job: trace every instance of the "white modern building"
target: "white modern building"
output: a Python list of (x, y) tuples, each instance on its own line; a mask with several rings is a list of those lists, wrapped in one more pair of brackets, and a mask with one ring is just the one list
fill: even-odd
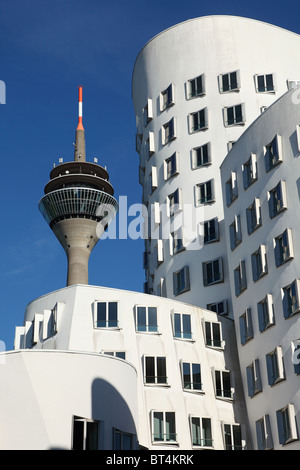
[[(299, 436), (300, 400), (300, 357), (298, 349), (300, 345), (300, 324), (299, 320), (300, 302), (300, 278), (299, 247), (300, 219), (298, 210), (300, 193), (300, 174), (299, 167), (300, 145), (300, 88), (296, 87), (288, 92), (265, 111), (244, 133), (225, 159), (221, 167), (223, 194), (225, 202), (225, 224), (231, 292), (237, 336), (239, 357), (252, 433), (256, 449), (275, 448), (300, 449)], [(236, 191), (234, 200), (228, 200), (228, 186), (234, 177)]]
[[(136, 145), (140, 158), (140, 182), (143, 188), (143, 200), (151, 215), (151, 234), (145, 241), (144, 265), (146, 277), (145, 292), (166, 296), (211, 309), (221, 314), (232, 314), (221, 183), (219, 168), (228, 151), (257, 116), (288, 90), (293, 80), (300, 79), (300, 61), (296, 60), (300, 44), (299, 35), (265, 23), (249, 19), (229, 16), (214, 16), (193, 19), (170, 28), (150, 40), (139, 53), (133, 70), (132, 93), (137, 125)], [(233, 180), (232, 197), (235, 190)]]

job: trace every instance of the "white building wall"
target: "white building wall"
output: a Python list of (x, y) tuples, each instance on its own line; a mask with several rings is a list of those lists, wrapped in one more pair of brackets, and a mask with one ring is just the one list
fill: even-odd
[[(146, 292), (159, 294), (158, 286), (163, 278), (167, 282), (164, 295), (204, 307), (212, 303), (228, 300), (230, 310), (228, 262), (226, 257), (225, 232), (223, 217), (223, 206), (219, 168), (228, 151), (228, 143), (237, 140), (247, 127), (260, 113), (262, 107), (269, 105), (287, 90), (287, 80), (300, 78), (300, 63), (294, 59), (299, 48), (299, 36), (277, 27), (249, 19), (229, 16), (213, 16), (193, 19), (172, 27), (158, 35), (148, 42), (138, 55), (133, 72), (132, 90), (134, 107), (137, 123), (137, 149), (140, 155), (140, 181), (143, 187), (143, 200), (148, 207), (157, 202), (162, 208), (170, 194), (179, 188), (181, 192), (183, 211), (179, 213), (191, 221), (187, 207), (195, 208), (195, 186), (213, 178), (214, 184), (214, 200), (197, 209), (201, 221), (218, 217), (220, 241), (201, 246), (196, 250), (187, 245), (186, 249), (174, 255), (170, 254), (170, 244), (168, 239), (163, 239), (163, 261), (157, 266), (155, 249), (158, 237), (162, 238), (163, 222), (156, 225), (157, 233), (145, 242), (145, 251), (150, 254), (146, 272)], [(202, 263), (219, 257), (223, 258), (223, 282), (203, 287)], [(207, 143), (211, 142), (211, 164), (194, 170), (191, 163), (192, 149)], [(242, 125), (224, 126), (223, 108), (244, 103), (245, 121)], [(190, 288), (178, 296), (173, 295), (173, 273), (185, 266), (189, 266)], [(240, 78), (240, 88), (234, 92), (220, 93), (219, 76), (237, 70)], [(190, 114), (207, 107), (208, 125), (206, 129), (191, 134), (189, 120)], [(188, 81), (200, 75), (205, 74), (205, 94), (188, 100), (187, 91)], [(256, 92), (255, 79), (256, 74), (273, 74), (275, 92), (261, 93)], [(175, 151), (178, 157), (178, 173), (168, 180), (164, 179), (164, 163)], [(175, 119), (176, 137), (166, 144), (162, 144), (162, 128), (171, 118)], [(168, 88), (171, 83), (173, 87), (172, 103), (165, 111), (160, 110), (161, 93)], [(157, 186), (149, 193), (148, 180), (154, 166), (157, 173)], [(144, 122), (144, 107), (152, 108), (149, 123)], [(153, 151), (147, 161), (147, 141), (153, 139)]]
[[(298, 88), (288, 92), (259, 117), (242, 136), (223, 162), (221, 169), (224, 195), (226, 182), (232, 170), (237, 173), (238, 187), (238, 197), (228, 208), (225, 204), (225, 214), (227, 245), (232, 300), (237, 333), (238, 349), (248, 411), (255, 448), (259, 448), (255, 423), (265, 415), (269, 416), (272, 439), (274, 449), (300, 449), (298, 430), (295, 435), (296, 439), (282, 446), (277, 418), (277, 412), (291, 403), (295, 409), (290, 423), (299, 427), (300, 420), (299, 372), (295, 372), (294, 363), (299, 363), (298, 355), (294, 354), (293, 343), (300, 338), (299, 311), (296, 307), (295, 314), (285, 318), (284, 311), (284, 288), (300, 278), (299, 249), (299, 240), (300, 222), (298, 206), (299, 202), (299, 167), (300, 143), (298, 129), (300, 118), (299, 98), (300, 92)], [(283, 379), (271, 386), (268, 379), (267, 355), (274, 351), (276, 347), (281, 347), (283, 360)], [(289, 245), (291, 257), (277, 267), (275, 252), (275, 239), (287, 229), (291, 229), (292, 245)], [(269, 171), (265, 169), (265, 148), (277, 135), (281, 136), (282, 146), (282, 161)], [(286, 207), (279, 211), (277, 215), (271, 218), (269, 210), (270, 191), (281, 181), (285, 183), (286, 195)], [(274, 310), (274, 323), (264, 330), (260, 331), (258, 303), (268, 294), (271, 296)], [(261, 392), (251, 398), (248, 394), (248, 383), (246, 369), (255, 359), (259, 360), (261, 380)], [(267, 273), (257, 280), (253, 280), (251, 256), (262, 244), (266, 247)], [(261, 211), (261, 224), (253, 233), (248, 234), (246, 211), (255, 198), (260, 201)], [(242, 166), (252, 154), (256, 155), (257, 165), (257, 180), (244, 190)], [(245, 261), (247, 282), (247, 288), (237, 297), (235, 290), (234, 271), (241, 261)], [(240, 216), (242, 241), (234, 250), (231, 249), (229, 227), (235, 216)], [(240, 319), (247, 309), (251, 309), (252, 331), (248, 341), (242, 345)], [(296, 292), (296, 301), (300, 300)]]
[[(24, 323), (29, 325), (38, 313), (46, 320), (45, 312), (54, 308), (58, 302), (60, 308), (57, 325), (57, 332), (46, 339), (41, 338), (33, 345), (29, 328), (27, 335), (18, 335), (16, 341), (17, 349), (25, 344), (35, 351), (58, 347), (67, 350), (97, 354), (101, 357), (108, 352), (126, 352), (126, 361), (119, 361), (132, 364), (137, 372), (136, 386), (138, 418), (138, 439), (141, 446), (151, 449), (184, 449), (201, 448), (192, 445), (190, 421), (191, 416), (211, 419), (213, 445), (213, 449), (224, 449), (224, 441), (223, 424), (240, 424), (243, 432), (243, 445), (251, 448), (251, 440), (248, 433), (247, 420), (243, 406), (244, 401), (235, 346), (235, 334), (232, 320), (218, 316), (214, 313), (191, 305), (168, 299), (164, 299), (145, 294), (91, 286), (82, 286), (78, 285), (66, 288), (46, 295), (32, 302), (27, 308)], [(175, 412), (177, 438), (175, 443), (166, 442), (154, 443), (152, 437), (153, 431), (151, 417), (153, 411)], [(148, 355), (166, 357), (167, 383), (154, 385), (144, 383), (145, 370), (143, 358)], [(94, 327), (94, 306), (97, 301), (118, 302), (118, 326), (113, 328), (104, 328)], [(136, 330), (135, 309), (137, 305), (157, 307), (158, 332), (140, 332)], [(200, 363), (203, 391), (184, 390), (180, 365), (181, 361), (191, 363)], [(174, 338), (172, 322), (173, 312), (191, 315), (192, 339), (182, 339)], [(214, 370), (230, 371), (233, 399), (216, 398)], [(209, 347), (206, 343), (204, 327), (204, 321), (220, 324), (224, 342), (221, 347)], [(65, 335), (69, 327), (70, 333)]]

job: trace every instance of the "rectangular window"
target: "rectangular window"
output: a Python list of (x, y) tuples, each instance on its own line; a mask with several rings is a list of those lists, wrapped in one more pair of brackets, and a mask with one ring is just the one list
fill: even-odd
[(169, 212), (169, 215), (172, 216), (178, 211), (181, 210), (181, 196), (180, 189), (176, 189), (173, 193), (168, 196), (167, 203), (168, 208)]
[(286, 209), (287, 209), (286, 188), (285, 181), (279, 181), (275, 188), (274, 188), (270, 191), (269, 192), (269, 212), (270, 218), (272, 218), (276, 216), (281, 212)]
[(255, 76), (256, 82), (256, 90), (258, 93), (275, 92), (273, 76), (273, 74), (267, 74), (265, 75), (257, 75)]
[(208, 127), (208, 113), (207, 108), (204, 108), (194, 113), (191, 113), (189, 117), (190, 127), (190, 133), (193, 133), (198, 131), (207, 129)]
[(225, 127), (227, 127), (237, 125), (243, 125), (246, 121), (245, 109), (245, 105), (244, 103), (232, 106), (223, 108), (224, 117), (224, 121)]
[(215, 201), (214, 194), (214, 181), (213, 179), (199, 184), (195, 186), (196, 206), (203, 204), (207, 204), (211, 203)]
[(207, 304), (206, 308), (209, 310), (214, 312), (218, 314), (219, 315), (224, 315), (228, 314), (228, 301), (226, 300), (221, 300), (223, 301)]
[(136, 306), (136, 331), (141, 332), (157, 332), (158, 330), (157, 319), (157, 307)]
[(228, 424), (224, 424), (224, 434), (225, 446), (225, 450), (232, 450), (239, 451), (243, 449), (242, 443), (242, 439), (241, 426), (239, 425)]
[(171, 178), (173, 176), (177, 174), (178, 174), (178, 163), (177, 154), (175, 151), (170, 157), (165, 160), (164, 172), (165, 180), (167, 180)]
[(166, 284), (166, 279), (164, 278), (160, 278), (159, 282), (157, 286), (157, 296), (162, 297), (167, 297)]
[(224, 281), (223, 268), (223, 261), (221, 257), (214, 260), (207, 261), (202, 263), (203, 273), (203, 282), (204, 286), (206, 286), (222, 282)]
[(152, 440), (154, 443), (159, 442), (176, 442), (177, 437), (176, 433), (175, 412), (159, 411), (152, 411)]
[(234, 220), (230, 225), (229, 228), (230, 242), (232, 252), (242, 241), (242, 238), (241, 221), (240, 215), (235, 215)]
[(75, 416), (73, 418), (73, 435), (72, 450), (98, 450), (98, 434), (99, 422)]
[(143, 110), (143, 118), (144, 126), (145, 128), (148, 124), (153, 118), (153, 110), (152, 99), (148, 99), (147, 102), (147, 103)]
[(285, 408), (281, 409), (276, 412), (277, 418), (279, 441), (282, 446), (299, 439), (298, 434), (297, 428), (296, 421), (295, 409), (293, 404), (288, 404)]
[(103, 354), (108, 355), (110, 356), (119, 358), (124, 360), (126, 359), (126, 355), (125, 351), (104, 351)]
[(256, 229), (260, 227), (262, 223), (261, 215), (260, 200), (257, 198), (255, 198), (252, 204), (246, 210), (247, 226), (249, 235), (253, 233)]
[(276, 135), (272, 141), (268, 144), (265, 147), (265, 161), (266, 171), (268, 171), (272, 170), (272, 169), (283, 161), (282, 146), (282, 139), (280, 135)]
[(219, 241), (219, 227), (218, 218), (214, 218), (204, 222), (204, 244), (208, 244), (217, 241)]
[(219, 76), (219, 82), (220, 92), (223, 93), (234, 91), (239, 91), (240, 85), (240, 75), (239, 71), (234, 71), (229, 73), (223, 74)]
[(264, 331), (271, 326), (275, 324), (274, 309), (273, 301), (272, 296), (271, 294), (267, 294), (266, 297), (257, 304), (258, 315), (259, 327), (259, 331), (262, 332)]
[(242, 168), (243, 174), (243, 178), (244, 188), (245, 190), (253, 183), (257, 180), (257, 164), (256, 155), (252, 153), (251, 153), (250, 157), (244, 164)]
[(236, 296), (239, 296), (243, 291), (247, 289), (247, 282), (246, 273), (245, 260), (241, 261), (237, 267), (234, 271), (235, 291)]
[(275, 255), (275, 261), (276, 267), (280, 266), (294, 257), (291, 229), (286, 229), (282, 234), (275, 238), (274, 243), (275, 241), (275, 247), (274, 251)]
[(231, 172), (231, 175), (229, 179), (226, 183), (226, 203), (229, 207), (238, 196), (238, 190), (237, 181), (237, 177), (236, 172)]
[(206, 75), (202, 74), (195, 78), (188, 81), (187, 85), (188, 85), (187, 91), (188, 97), (188, 99), (194, 98), (199, 96), (203, 96), (205, 93), (205, 76)]
[(291, 346), (292, 352), (292, 361), (294, 365), (294, 370), (295, 374), (300, 375), (300, 339), (298, 339), (293, 341)]
[(118, 302), (96, 302), (96, 318), (95, 327), (100, 328), (114, 328), (118, 327)]
[(171, 250), (171, 254), (174, 255), (184, 249), (183, 236), (183, 230), (181, 226), (179, 229), (174, 232), (171, 233), (171, 244), (172, 242)]
[(298, 278), (289, 285), (283, 288), (283, 306), (284, 318), (288, 318), (297, 313), (300, 311), (299, 296), (299, 287), (300, 287)]
[(162, 126), (162, 144), (165, 145), (171, 141), (176, 138), (175, 120), (174, 116), (172, 119)]
[(253, 338), (253, 332), (252, 319), (251, 308), (247, 308), (245, 312), (241, 315), (239, 319), (240, 331), (241, 343), (242, 345), (246, 344), (249, 340)]
[(146, 161), (147, 159), (148, 161), (155, 151), (154, 138), (154, 134), (153, 132), (149, 132), (148, 138), (146, 139), (145, 144), (145, 151)]
[(190, 267), (186, 266), (180, 270), (173, 273), (173, 287), (174, 295), (178, 295), (189, 290), (190, 290), (190, 285), (189, 268)]
[(159, 239), (158, 241), (157, 239), (157, 243), (155, 247), (155, 254), (156, 268), (162, 263), (164, 259), (163, 252), (163, 240)]
[(228, 398), (232, 399), (233, 396), (231, 386), (231, 381), (230, 372), (228, 371), (222, 371), (216, 370), (215, 373), (216, 395), (217, 397), (224, 398)]
[(174, 104), (175, 89), (173, 84), (170, 84), (165, 90), (161, 92), (160, 97), (160, 110), (163, 111), (168, 108), (172, 105)]
[(195, 169), (211, 164), (211, 146), (210, 142), (195, 148), (192, 151), (192, 168)]
[(265, 245), (260, 245), (260, 246), (256, 252), (255, 252), (251, 255), (252, 271), (253, 280), (254, 282), (258, 281), (261, 277), (268, 273), (267, 259), (266, 254), (266, 249)]
[(209, 418), (191, 417), (192, 446), (209, 447), (213, 447), (212, 433), (211, 424), (211, 419)]
[(246, 368), (247, 376), (248, 389), (248, 393), (249, 397), (253, 397), (257, 394), (262, 391), (262, 386), (260, 370), (259, 361), (260, 360), (256, 359)]
[(182, 362), (182, 372), (183, 388), (187, 390), (196, 390), (201, 391), (202, 389), (201, 376), (201, 369), (200, 364), (196, 363), (192, 363)]
[(274, 446), (273, 445), (273, 441), (270, 423), (269, 415), (264, 415), (260, 420), (256, 421), (256, 426), (257, 442), (258, 450), (272, 450)]
[(212, 322), (207, 322), (206, 320), (205, 325), (205, 342), (206, 346), (217, 348), (221, 348), (223, 347), (222, 334), (221, 325), (220, 323)]
[(188, 314), (173, 313), (173, 333), (175, 338), (188, 339), (192, 339), (191, 324), (191, 316)]
[(271, 352), (266, 355), (266, 360), (268, 375), (268, 382), (271, 387), (281, 381), (285, 380), (285, 376), (284, 367), (283, 361), (282, 348), (278, 346)]
[(145, 374), (144, 378), (145, 384), (167, 384), (166, 365), (166, 357), (155, 357), (145, 356), (144, 359), (144, 366)]
[(117, 429), (113, 429), (113, 449), (116, 450), (133, 450), (133, 435), (119, 430)]

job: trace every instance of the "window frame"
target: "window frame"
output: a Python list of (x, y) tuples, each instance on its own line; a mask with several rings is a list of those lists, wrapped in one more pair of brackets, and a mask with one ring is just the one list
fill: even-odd
[[(206, 78), (204, 73), (203, 73), (191, 79), (186, 82), (187, 88), (187, 99), (189, 100), (204, 96), (206, 93)], [(197, 79), (201, 82), (199, 87), (198, 86)], [(193, 91), (193, 83), (195, 83), (194, 90), (195, 88), (194, 94)], [(200, 87), (199, 91), (198, 90)]]
[[(144, 385), (157, 386), (168, 386), (167, 369), (167, 357), (165, 356), (159, 356), (157, 355), (153, 356), (149, 354), (143, 356), (144, 370)], [(156, 375), (152, 376), (154, 377), (147, 375), (147, 360), (150, 360), (148, 359), (153, 359), (153, 366), (154, 374)], [(163, 368), (164, 368), (165, 375), (158, 375), (159, 366), (158, 361), (160, 360), (163, 359), (164, 364)], [(155, 381), (150, 381), (146, 379), (153, 378), (154, 380)]]
[[(192, 445), (193, 447), (202, 448), (214, 448), (214, 446), (212, 436), (212, 431), (211, 418), (210, 418), (195, 416), (194, 415), (189, 418), (190, 422), (191, 436)], [(203, 437), (206, 433), (204, 431), (205, 429), (204, 424), (204, 420), (208, 420), (206, 421), (209, 422), (209, 433), (211, 437), (211, 438), (208, 439)], [(199, 423), (193, 423), (193, 420), (199, 420)], [(197, 431), (195, 433), (194, 431), (196, 427)]]
[[(228, 106), (223, 108), (223, 112), (224, 124), (225, 127), (241, 126), (245, 125), (246, 121), (246, 116), (245, 103), (239, 103), (239, 104)], [(230, 117), (230, 114), (232, 114), (232, 117)]]
[[(173, 273), (173, 292), (175, 296), (179, 295), (190, 290), (190, 283), (189, 266), (184, 266), (184, 267), (174, 272)], [(183, 279), (180, 278), (180, 283), (178, 283), (178, 276), (182, 276), (183, 274)], [(183, 280), (183, 283), (181, 283), (182, 280)]]
[(260, 245), (258, 249), (253, 253), (251, 255), (252, 274), (253, 282), (257, 282), (259, 280), (265, 275), (268, 273), (268, 268), (266, 250), (266, 246), (264, 245)]
[(214, 259), (203, 262), (202, 261), (203, 283), (204, 287), (208, 286), (213, 285), (224, 282), (224, 277), (223, 260), (222, 256)]
[(251, 153), (249, 158), (242, 166), (243, 180), (244, 190), (246, 190), (258, 179), (257, 162), (256, 154), (252, 153)]
[[(258, 93), (269, 94), (273, 94), (276, 92), (275, 85), (275, 77), (274, 73), (268, 74), (256, 74), (255, 77), (255, 84), (256, 92)], [(269, 88), (268, 81), (268, 77), (272, 77), (272, 88)], [(262, 85), (258, 82), (263, 81)]]
[(196, 207), (198, 207), (202, 205), (211, 204), (215, 202), (215, 191), (214, 178), (209, 179), (209, 180), (199, 183), (195, 185), (195, 203)]
[[(135, 329), (137, 333), (155, 334), (159, 334), (158, 323), (158, 306), (137, 304), (136, 306), (135, 304)], [(149, 309), (153, 309), (156, 311), (155, 316), (155, 323), (157, 324), (150, 325), (149, 320)], [(145, 326), (139, 319), (139, 309), (145, 309)], [(145, 327), (145, 329), (140, 329), (141, 327)]]
[(160, 112), (162, 112), (169, 108), (175, 104), (175, 87), (173, 83), (172, 82), (169, 86), (160, 93)]
[(276, 134), (272, 140), (271, 141), (271, 142), (264, 146), (264, 150), (265, 162), (266, 172), (268, 172), (272, 170), (277, 166), (283, 162), (282, 136), (278, 134)]
[[(164, 160), (164, 180), (167, 181), (178, 174), (179, 172), (178, 165), (179, 167), (179, 161), (177, 152), (174, 152), (174, 153)], [(171, 170), (169, 170), (169, 165), (171, 161)]]
[[(219, 228), (219, 224), (218, 217), (214, 217), (214, 218), (204, 221), (203, 226), (203, 233), (204, 231), (203, 238), (203, 243), (206, 245), (211, 243), (218, 242), (220, 239)], [(211, 234), (211, 232), (215, 234), (213, 237)]]
[(289, 403), (288, 405), (281, 409), (276, 411), (278, 429), (279, 441), (280, 445), (285, 445), (295, 441), (299, 439), (296, 422), (296, 418), (295, 409), (293, 404)]
[(285, 181), (281, 180), (280, 180), (275, 187), (268, 191), (268, 199), (269, 211), (269, 215), (271, 219), (275, 217), (282, 212), (287, 209), (286, 183)]
[[(182, 386), (184, 391), (193, 392), (200, 393), (198, 392), (203, 392), (203, 386), (201, 378), (202, 378), (201, 371), (201, 363), (189, 362), (182, 360), (180, 362), (180, 366), (182, 382)], [(199, 375), (199, 381), (195, 381), (194, 378), (197, 375)], [(185, 365), (189, 369), (188, 373), (185, 373)], [(186, 382), (185, 378), (188, 374), (190, 380)], [(197, 366), (198, 371), (193, 371), (195, 370)]]
[(268, 380), (269, 385), (272, 387), (285, 380), (286, 380), (285, 370), (284, 366), (282, 349), (280, 346), (276, 346), (275, 349), (266, 354), (266, 361)]
[[(173, 444), (177, 444), (176, 423), (176, 415), (175, 411), (169, 411), (151, 410), (151, 437), (152, 443), (153, 445), (163, 443)], [(159, 437), (163, 436), (163, 438), (161, 439), (155, 439), (155, 414), (162, 414), (162, 421), (161, 419), (163, 433), (159, 433)], [(167, 431), (167, 414), (168, 414), (172, 415), (173, 421), (172, 425), (173, 424), (175, 432), (169, 434)], [(172, 435), (175, 437), (172, 439), (166, 439), (166, 437)], [(160, 426), (161, 428), (161, 423)]]
[(242, 233), (241, 222), (241, 218), (239, 214), (235, 214), (234, 219), (234, 220), (229, 226), (229, 235), (231, 251), (234, 251), (237, 246), (242, 242)]
[[(100, 422), (98, 420), (94, 420), (77, 416), (73, 415), (72, 428), (72, 450), (95, 450), (99, 450), (99, 426)], [(88, 432), (89, 424), (94, 425), (96, 425), (96, 447), (95, 449), (93, 448), (89, 449), (88, 446), (88, 438), (89, 430)], [(75, 429), (76, 425), (78, 427), (75, 423), (79, 423), (80, 422), (84, 423), (83, 424), (82, 429), (79, 430), (82, 431), (82, 445), (79, 449), (75, 449), (75, 440), (79, 438), (75, 436), (76, 431)]]
[(221, 322), (212, 321), (206, 320), (204, 318), (203, 325), (205, 341), (205, 346), (212, 349), (223, 350), (224, 350), (225, 346), (225, 342), (223, 339), (223, 333), (222, 326)]
[(269, 414), (265, 415), (260, 419), (256, 421), (256, 430), (257, 440), (258, 450), (271, 450), (274, 448), (272, 435)]
[(246, 210), (246, 215), (247, 225), (248, 235), (250, 235), (256, 231), (262, 224), (261, 207), (260, 203), (260, 199), (255, 197), (253, 202)]
[(192, 134), (203, 131), (207, 130), (209, 126), (208, 121), (208, 109), (209, 108), (205, 107), (189, 114), (189, 133)]
[[(171, 316), (172, 320), (173, 334), (173, 338), (175, 339), (187, 341), (193, 341), (192, 326), (192, 318), (191, 314), (183, 313), (178, 312), (174, 311)], [(185, 316), (188, 320), (186, 323), (184, 320)], [(179, 326), (178, 323), (177, 318), (179, 318)], [(179, 330), (177, 327), (178, 325), (180, 328)]]
[(262, 391), (262, 385), (260, 369), (259, 359), (254, 359), (246, 368), (247, 381), (248, 389), (248, 395), (251, 399), (252, 398)]
[(199, 146), (193, 148), (192, 151), (192, 169), (194, 170), (205, 167), (211, 165), (211, 142), (206, 142), (206, 143)]
[(276, 267), (279, 267), (286, 263), (294, 258), (294, 251), (293, 246), (292, 233), (291, 229), (287, 228), (281, 234), (274, 238), (274, 249), (275, 263)]
[(162, 139), (162, 145), (165, 146), (175, 140), (177, 136), (176, 133), (176, 118), (172, 117), (169, 121), (164, 124), (163, 125), (161, 129)]
[(226, 197), (226, 204), (228, 208), (238, 197), (238, 196), (237, 173), (235, 171), (231, 171), (231, 173), (230, 178), (226, 181), (225, 185)]
[(235, 294), (237, 298), (239, 296), (247, 289), (247, 287), (246, 265), (244, 260), (240, 260), (239, 264), (234, 270)]
[[(119, 301), (101, 300), (96, 300), (94, 303), (94, 328), (96, 329), (115, 330), (119, 330), (120, 329), (119, 324)], [(115, 323), (115, 324), (108, 326), (99, 326), (98, 323), (104, 321), (104, 320), (98, 320), (98, 304), (106, 304), (105, 321), (105, 324), (109, 324), (111, 322)], [(107, 307), (111, 304), (116, 304), (116, 319), (110, 319), (109, 307)]]
[(267, 294), (264, 299), (263, 299), (257, 303), (258, 320), (259, 328), (260, 333), (262, 333), (272, 326), (275, 325), (275, 319), (273, 299), (271, 294)]
[[(240, 92), (239, 91), (241, 86), (240, 81), (240, 73), (239, 69), (234, 71), (223, 74), (220, 74), (218, 77), (219, 85), (219, 89), (220, 93)], [(223, 77), (228, 77), (228, 85), (227, 89), (224, 89), (224, 81)], [(235, 74), (235, 79), (233, 78), (233, 74)]]
[(239, 320), (240, 334), (241, 344), (244, 345), (248, 343), (254, 336), (253, 327), (252, 316), (252, 312), (251, 308), (246, 308), (244, 314), (240, 315)]

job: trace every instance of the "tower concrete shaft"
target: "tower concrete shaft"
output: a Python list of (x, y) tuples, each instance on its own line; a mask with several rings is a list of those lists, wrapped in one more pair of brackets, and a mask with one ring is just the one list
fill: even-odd
[(85, 145), (85, 133), (82, 123), (82, 87), (79, 87), (79, 116), (75, 142), (74, 161), (60, 164), (51, 171), (49, 181), (45, 187), (45, 195), (39, 203), (39, 208), (50, 227), (66, 252), (68, 263), (67, 285), (82, 284), (88, 284), (88, 266), (90, 254), (100, 238), (104, 230), (116, 214), (118, 209), (118, 204), (113, 196), (114, 192), (113, 188), (108, 180), (109, 176), (106, 170), (97, 164), (86, 162)]

